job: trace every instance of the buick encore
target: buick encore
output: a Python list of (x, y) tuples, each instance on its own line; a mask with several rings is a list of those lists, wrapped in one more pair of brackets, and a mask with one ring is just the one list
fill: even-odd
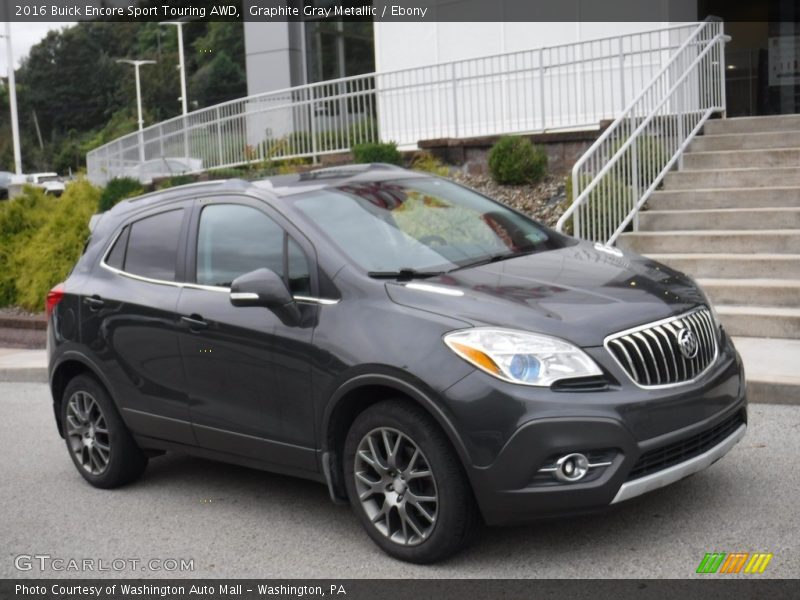
[(112, 488), (135, 481), (152, 458), (171, 450), (323, 482), (335, 502), (348, 502), (371, 539), (392, 557), (423, 564), (443, 559), (463, 547), (481, 523), (493, 525), (599, 510), (661, 487), (708, 467), (744, 436), (747, 419), (744, 374), (740, 358), (703, 292), (689, 276), (636, 254), (564, 236), (499, 203), (448, 180), (379, 164), (324, 169), (252, 182), (236, 180), (189, 185), (131, 199), (94, 218), (85, 251), (68, 278), (47, 297), (49, 374), (57, 428), (79, 473), (95, 487)]

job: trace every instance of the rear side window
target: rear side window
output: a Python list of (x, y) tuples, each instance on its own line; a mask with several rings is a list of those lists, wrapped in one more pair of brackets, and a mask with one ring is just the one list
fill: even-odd
[(183, 209), (178, 209), (142, 219), (130, 225), (117, 242), (108, 257), (107, 264), (114, 266), (109, 260), (120, 261), (118, 246), (127, 239), (121, 270), (136, 275), (164, 281), (176, 281), (176, 273), (178, 243), (183, 217)]
[(311, 294), (310, 275), (308, 263), (305, 254), (297, 243), (292, 239), (288, 237), (287, 244), (287, 252), (288, 286), (293, 295), (303, 295), (307, 296)]
[(116, 269), (122, 270), (124, 266), (124, 262), (127, 245), (129, 231), (129, 227), (126, 226), (118, 237), (112, 249), (107, 256), (105, 261), (107, 265)]

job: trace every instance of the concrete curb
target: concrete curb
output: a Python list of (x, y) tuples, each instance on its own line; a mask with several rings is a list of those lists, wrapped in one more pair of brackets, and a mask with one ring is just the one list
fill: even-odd
[(784, 381), (771, 381), (747, 380), (747, 394), (749, 403), (758, 404), (791, 405), (800, 406), (800, 383), (796, 380), (792, 382)]
[(48, 383), (47, 368), (7, 368), (5, 369), (0, 369), (0, 382), (7, 383)]
[(44, 383), (48, 382), (46, 350), (42, 349), (31, 350), (8, 348), (0, 348), (0, 382), (29, 382)]

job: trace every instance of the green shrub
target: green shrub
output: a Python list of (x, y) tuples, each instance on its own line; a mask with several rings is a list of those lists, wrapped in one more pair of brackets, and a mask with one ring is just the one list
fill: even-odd
[(415, 170), (431, 173), (439, 176), (446, 177), (449, 173), (449, 168), (445, 165), (436, 157), (431, 153), (426, 151), (422, 151), (415, 154), (410, 167)]
[(54, 199), (45, 195), (42, 190), (28, 186), (27, 185), (20, 195), (12, 200), (0, 203), (0, 306), (15, 305), (17, 297), (17, 279), (14, 261), (17, 255), (18, 251), (47, 220), (50, 214)]
[[(659, 140), (652, 136), (646, 135), (636, 139), (636, 153), (639, 190), (643, 191), (652, 183), (652, 179), (661, 171), (671, 157), (665, 145)], [(633, 185), (633, 146), (629, 146), (618, 160), (614, 169), (619, 173), (622, 180), (629, 184)], [(620, 140), (613, 145), (610, 151), (609, 160), (621, 147), (626, 140)]]
[(209, 180), (227, 179), (246, 178), (249, 174), (246, 169), (238, 168), (220, 168), (218, 169), (213, 169), (207, 172)]
[(156, 187), (158, 190), (162, 190), (178, 186), (196, 182), (198, 178), (194, 175), (176, 175), (162, 180), (157, 183)]
[(391, 142), (389, 143), (377, 143), (357, 144), (352, 147), (352, 152), (355, 163), (386, 163), (390, 164), (401, 165), (403, 161), (402, 156), (397, 147), (396, 143)]
[(298, 173), (311, 164), (311, 158), (295, 158), (293, 159), (287, 159), (273, 162), (271, 166), (271, 171), (278, 175), (285, 175)]
[(43, 310), (45, 296), (53, 286), (64, 279), (79, 257), (88, 234), (88, 221), (97, 210), (101, 191), (82, 178), (68, 185), (63, 195), (59, 198), (52, 197), (32, 188), (26, 188), (21, 196), (3, 205), (0, 209), (0, 305), (17, 305), (29, 310)]
[(316, 149), (316, 153), (335, 151), (341, 151), (348, 146), (364, 144), (378, 139), (376, 120), (368, 117), (352, 123), (345, 128), (316, 131), (314, 137), (309, 130), (295, 131), (281, 138), (268, 138), (262, 142), (263, 154), (271, 160), (280, 160), (285, 156), (293, 156), (299, 154), (312, 154)]
[(128, 177), (122, 177), (120, 178), (115, 178), (109, 181), (103, 190), (100, 196), (98, 206), (98, 212), (104, 212), (109, 210), (116, 204), (122, 200), (143, 194), (144, 189), (138, 180)]
[[(607, 174), (593, 189), (589, 194), (582, 208), (578, 209), (581, 225), (581, 238), (589, 239), (593, 231), (601, 232), (605, 224), (611, 224), (614, 229), (620, 224), (632, 207), (634, 201), (631, 188), (623, 179)], [(561, 215), (571, 206), (574, 200), (573, 193), (572, 175), (570, 173), (565, 180), (565, 199), (561, 205)], [(575, 212), (564, 224), (564, 233), (574, 235), (574, 221)], [(581, 191), (590, 183), (591, 178), (586, 174), (580, 181)], [(605, 236), (599, 236), (604, 238), (596, 241), (606, 242)]]
[(500, 139), (491, 149), (489, 153), (488, 166), (493, 179), (499, 184), (518, 185), (538, 182), (545, 176), (547, 167), (547, 154), (543, 148), (532, 144), (529, 139), (517, 136), (507, 136)]

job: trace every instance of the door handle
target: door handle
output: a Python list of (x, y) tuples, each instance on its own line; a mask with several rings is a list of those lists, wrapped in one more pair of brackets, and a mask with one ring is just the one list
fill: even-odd
[(194, 314), (189, 316), (181, 316), (181, 321), (189, 325), (190, 330), (195, 330), (204, 329), (208, 327), (208, 323), (199, 315)]
[(96, 296), (86, 297), (82, 301), (88, 306), (90, 310), (95, 311), (99, 310), (101, 308), (105, 305), (105, 301), (100, 297), (95, 295)]

